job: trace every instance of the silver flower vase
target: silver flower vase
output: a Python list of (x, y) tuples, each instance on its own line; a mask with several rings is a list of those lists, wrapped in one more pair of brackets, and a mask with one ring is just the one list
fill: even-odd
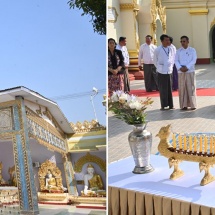
[(131, 149), (135, 164), (135, 169), (134, 167), (133, 173), (137, 174), (141, 174), (148, 173), (154, 170), (150, 163), (150, 158), (152, 142), (152, 134), (146, 130), (145, 131), (146, 125), (147, 124), (136, 124), (138, 125), (134, 125), (133, 131), (129, 134), (128, 138), (129, 144)]

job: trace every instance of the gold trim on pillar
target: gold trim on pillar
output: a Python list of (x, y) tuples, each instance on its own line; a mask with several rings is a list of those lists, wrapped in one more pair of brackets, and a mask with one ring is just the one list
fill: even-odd
[(192, 9), (194, 10), (189, 10), (189, 13), (192, 15), (207, 15), (209, 11), (208, 9)]
[(151, 26), (151, 34), (153, 38), (153, 41), (155, 45), (157, 44), (156, 35), (157, 23), (156, 25), (157, 13), (156, 0), (152, 0), (151, 3), (151, 9), (150, 9), (152, 21)]
[(139, 6), (135, 3), (123, 3), (121, 4), (120, 5), (120, 10), (132, 10), (137, 11), (135, 10), (139, 11)]
[(138, 55), (138, 50), (128, 50), (129, 56), (130, 58), (134, 57), (135, 59)]
[(163, 33), (166, 33), (166, 7), (163, 7), (161, 1), (162, 0), (151, 0), (151, 15), (152, 19), (151, 28), (151, 33), (153, 37), (154, 43), (156, 46), (157, 42), (156, 33), (157, 29), (157, 25), (156, 21), (158, 20), (158, 16), (159, 14), (159, 18), (161, 22)]

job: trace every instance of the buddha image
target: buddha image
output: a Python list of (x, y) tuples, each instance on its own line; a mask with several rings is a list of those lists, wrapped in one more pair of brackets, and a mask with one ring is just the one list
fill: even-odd
[(101, 176), (95, 173), (95, 170), (93, 165), (92, 164), (88, 164), (87, 169), (87, 174), (84, 175), (84, 189), (83, 193), (86, 195), (88, 195), (93, 191), (103, 190), (104, 188), (104, 187)]

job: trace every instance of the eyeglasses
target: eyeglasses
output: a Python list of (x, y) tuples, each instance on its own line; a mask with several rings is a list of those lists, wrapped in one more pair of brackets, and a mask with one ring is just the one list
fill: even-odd
[(181, 43), (185, 43), (187, 41), (180, 41)]

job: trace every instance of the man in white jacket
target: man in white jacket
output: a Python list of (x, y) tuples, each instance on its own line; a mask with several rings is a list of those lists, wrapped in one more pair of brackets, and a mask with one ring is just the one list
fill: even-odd
[(179, 95), (179, 100), (180, 108), (183, 110), (187, 110), (189, 106), (190, 108), (191, 106), (191, 110), (195, 110), (197, 106), (196, 101), (196, 91), (195, 70), (195, 66), (197, 58), (196, 51), (193, 47), (189, 47), (189, 38), (186, 36), (182, 36), (181, 39), (181, 43), (182, 47), (177, 50), (175, 60), (175, 64), (178, 71)]
[(172, 74), (174, 62), (174, 57), (175, 55), (173, 49), (169, 47), (169, 43), (170, 43), (168, 35), (164, 34), (160, 36), (160, 38), (162, 45), (155, 49), (154, 55), (154, 59), (153, 59), (155, 67), (157, 68), (158, 76), (158, 85), (160, 94), (161, 110), (172, 109), (174, 109), (172, 93)]
[(144, 78), (145, 84), (145, 88), (147, 92), (151, 92), (154, 90), (158, 91), (157, 76), (156, 68), (153, 63), (154, 54), (154, 50), (158, 47), (153, 44), (152, 43), (152, 36), (148, 35), (145, 38), (145, 43), (140, 46), (139, 54), (138, 59), (138, 65), (140, 70), (142, 70), (142, 64), (143, 62)]

